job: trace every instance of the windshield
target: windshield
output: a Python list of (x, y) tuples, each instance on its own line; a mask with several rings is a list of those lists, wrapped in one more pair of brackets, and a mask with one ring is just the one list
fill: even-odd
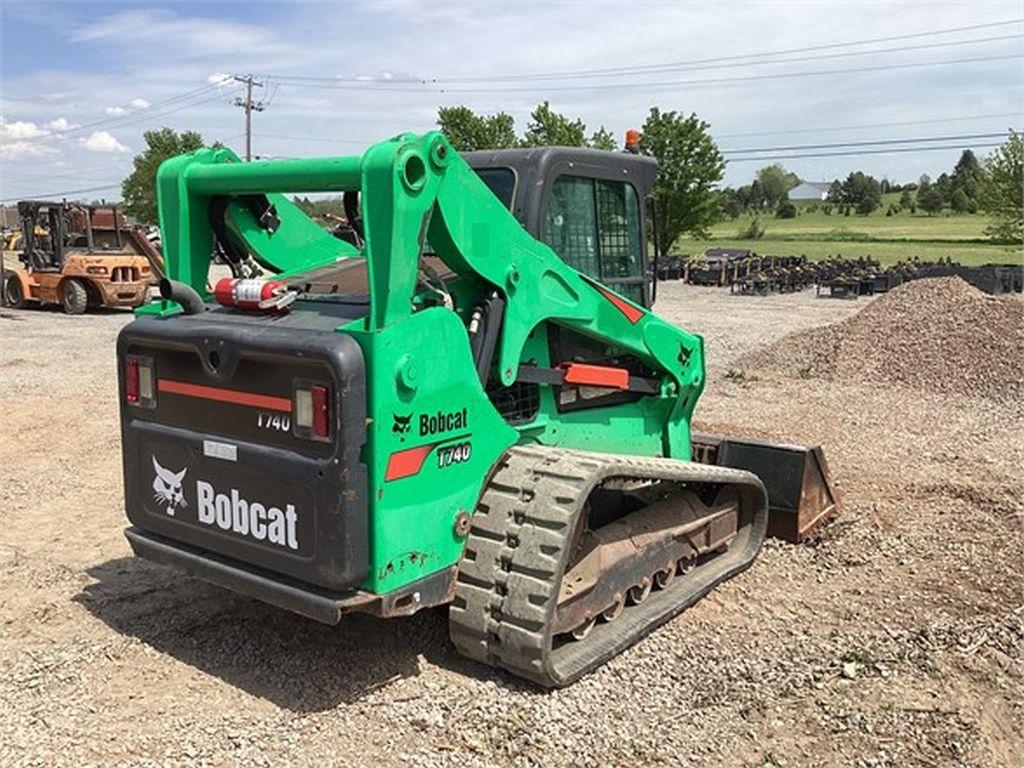
[(501, 202), (511, 211), (515, 185), (515, 174), (510, 168), (500, 167), (498, 168), (477, 168), (473, 169), (481, 179)]

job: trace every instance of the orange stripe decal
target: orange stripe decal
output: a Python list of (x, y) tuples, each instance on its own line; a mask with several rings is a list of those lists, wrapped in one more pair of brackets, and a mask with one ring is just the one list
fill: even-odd
[(213, 387), (166, 379), (158, 379), (158, 391), (168, 393), (227, 403), (243, 405), (286, 412), (291, 412), (292, 404), (290, 399), (255, 393)]
[(600, 286), (595, 286), (599, 292), (623, 314), (631, 324), (635, 324), (643, 317), (644, 312), (607, 289)]
[(580, 276), (622, 313), (631, 324), (635, 324), (644, 316), (645, 311), (637, 307), (591, 278), (584, 275)]
[(415, 475), (419, 473), (425, 460), (437, 443), (432, 443), (392, 453), (389, 457), (385, 475), (385, 481), (392, 481)]
[(625, 369), (577, 363), (570, 363), (562, 366), (565, 371), (565, 382), (569, 384), (587, 385), (614, 388), (625, 390), (629, 388), (629, 372)]

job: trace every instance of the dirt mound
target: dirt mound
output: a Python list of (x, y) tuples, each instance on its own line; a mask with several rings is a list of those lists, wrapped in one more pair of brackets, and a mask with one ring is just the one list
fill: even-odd
[(993, 297), (982, 293), (958, 277), (925, 279), (909, 282), (874, 301), (858, 313), (839, 323), (790, 335), (737, 361), (743, 367), (773, 370), (798, 377), (876, 383), (897, 383), (933, 392), (977, 395), (1005, 402), (1020, 402), (1024, 393), (1024, 303), (1014, 297)]

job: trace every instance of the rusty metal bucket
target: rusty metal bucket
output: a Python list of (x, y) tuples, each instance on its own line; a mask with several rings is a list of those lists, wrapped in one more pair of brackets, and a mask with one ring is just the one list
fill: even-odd
[(769, 501), (768, 535), (795, 543), (807, 539), (824, 523), (838, 512), (839, 502), (821, 445), (809, 447), (695, 432), (692, 436), (693, 461), (748, 470), (757, 475), (765, 485)]

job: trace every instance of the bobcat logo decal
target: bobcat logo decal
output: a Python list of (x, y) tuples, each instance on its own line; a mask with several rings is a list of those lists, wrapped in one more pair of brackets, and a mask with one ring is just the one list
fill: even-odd
[(166, 513), (170, 516), (174, 516), (175, 508), (188, 506), (184, 497), (182, 484), (188, 468), (175, 473), (161, 466), (153, 455), (152, 461), (155, 472), (153, 483), (154, 501), (166, 504)]
[(393, 413), (393, 424), (392, 431), (399, 436), (400, 440), (404, 442), (405, 435), (409, 433), (411, 429), (410, 422), (413, 414), (402, 416)]

